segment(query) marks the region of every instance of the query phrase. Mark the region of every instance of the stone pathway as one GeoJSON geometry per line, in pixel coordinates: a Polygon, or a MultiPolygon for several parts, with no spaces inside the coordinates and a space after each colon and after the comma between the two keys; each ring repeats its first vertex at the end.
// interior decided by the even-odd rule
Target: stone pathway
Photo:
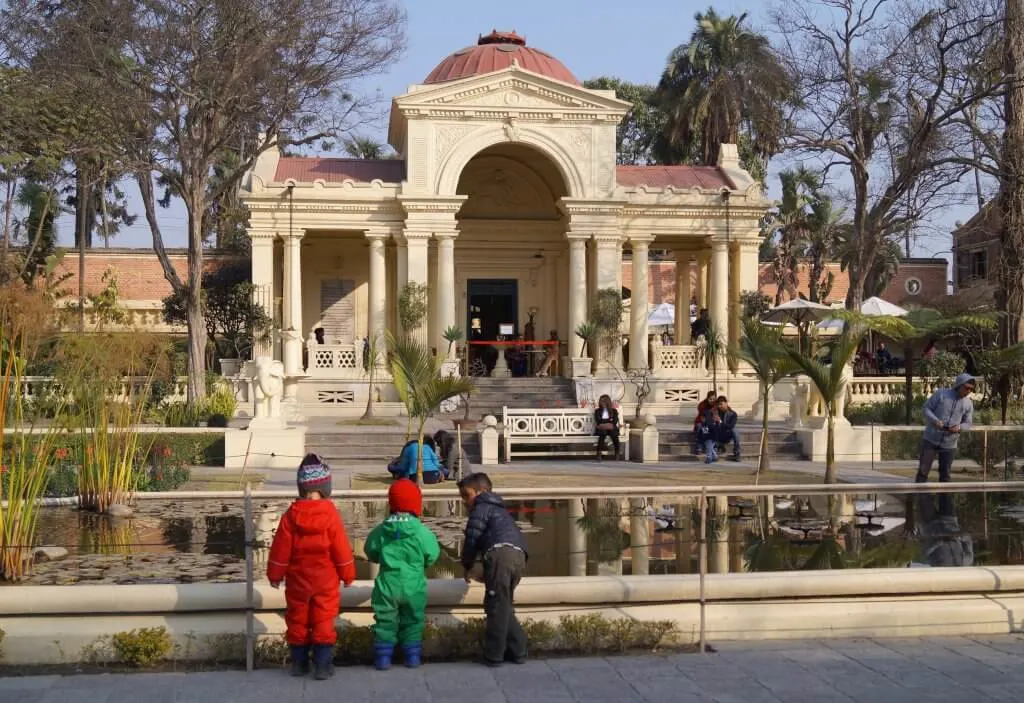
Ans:
{"type": "Polygon", "coordinates": [[[1024,695],[1024,637],[1012,636],[929,638],[906,640],[841,640],[723,644],[718,654],[687,654],[541,660],[491,670],[472,664],[429,664],[420,669],[376,672],[366,668],[342,668],[330,682],[290,678],[280,671],[161,674],[0,677],[0,703],[116,703],[141,700],[147,703],[281,703],[287,701],[366,703],[712,703],[916,703],[923,701],[981,703],[1021,700],[1024,695]]]}

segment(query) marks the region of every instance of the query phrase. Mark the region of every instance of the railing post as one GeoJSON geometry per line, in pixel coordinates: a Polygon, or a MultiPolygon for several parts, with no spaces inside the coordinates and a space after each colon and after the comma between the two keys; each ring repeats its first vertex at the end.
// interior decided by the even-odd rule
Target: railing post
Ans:
{"type": "Polygon", "coordinates": [[[987,481],[988,446],[988,430],[984,428],[982,436],[982,459],[983,481],[987,481]]]}
{"type": "Polygon", "coordinates": [[[244,522],[246,577],[246,672],[251,673],[254,669],[254,575],[253,552],[253,535],[251,483],[246,482],[244,493],[244,522]]]}
{"type": "Polygon", "coordinates": [[[705,581],[707,570],[707,501],[706,488],[702,486],[700,497],[700,524],[699,547],[699,610],[700,614],[699,641],[700,653],[704,654],[707,650],[706,635],[706,604],[705,581]]]}

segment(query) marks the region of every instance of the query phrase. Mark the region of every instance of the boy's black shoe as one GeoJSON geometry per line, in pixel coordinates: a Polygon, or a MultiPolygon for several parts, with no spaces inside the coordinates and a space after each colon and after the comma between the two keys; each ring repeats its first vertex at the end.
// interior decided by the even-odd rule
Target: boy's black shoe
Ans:
{"type": "Polygon", "coordinates": [[[517,665],[522,665],[526,663],[527,659],[526,655],[518,656],[509,655],[507,654],[504,661],[517,665]]]}
{"type": "Polygon", "coordinates": [[[313,650],[314,678],[317,680],[327,680],[331,678],[334,672],[333,661],[333,645],[314,645],[313,650]]]}
{"type": "Polygon", "coordinates": [[[304,676],[308,674],[310,670],[310,664],[309,660],[310,650],[310,646],[291,646],[291,668],[290,672],[291,676],[298,677],[304,676]]]}
{"type": "Polygon", "coordinates": [[[502,667],[504,662],[491,660],[485,657],[481,656],[475,662],[490,668],[498,668],[502,667]]]}

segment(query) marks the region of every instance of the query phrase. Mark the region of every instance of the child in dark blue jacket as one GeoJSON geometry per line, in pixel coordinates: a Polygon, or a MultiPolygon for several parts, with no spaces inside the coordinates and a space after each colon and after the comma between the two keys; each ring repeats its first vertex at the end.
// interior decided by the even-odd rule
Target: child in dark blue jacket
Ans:
{"type": "Polygon", "coordinates": [[[471,571],[478,557],[483,561],[483,579],[486,589],[484,603],[486,626],[482,663],[492,667],[501,666],[505,660],[521,665],[526,660],[527,648],[526,635],[516,617],[514,607],[514,591],[520,581],[527,559],[527,547],[525,538],[499,496],[493,493],[490,479],[485,473],[475,473],[459,482],[460,493],[465,504],[470,510],[465,532],[465,539],[461,561],[465,571],[465,579],[468,584],[472,580],[471,571]]]}

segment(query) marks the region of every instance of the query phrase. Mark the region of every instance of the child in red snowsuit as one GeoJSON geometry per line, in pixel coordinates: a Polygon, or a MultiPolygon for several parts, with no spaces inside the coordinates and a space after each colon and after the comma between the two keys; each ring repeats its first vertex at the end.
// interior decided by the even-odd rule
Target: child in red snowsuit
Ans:
{"type": "Polygon", "coordinates": [[[340,607],[340,581],[349,586],[356,577],[354,558],[340,515],[330,499],[331,477],[329,468],[316,454],[309,454],[302,460],[297,476],[299,499],[292,504],[281,520],[271,547],[267,575],[272,587],[277,588],[283,579],[286,583],[286,638],[291,650],[293,677],[308,674],[311,646],[316,680],[326,680],[333,674],[333,650],[336,639],[335,623],[340,607]]]}

